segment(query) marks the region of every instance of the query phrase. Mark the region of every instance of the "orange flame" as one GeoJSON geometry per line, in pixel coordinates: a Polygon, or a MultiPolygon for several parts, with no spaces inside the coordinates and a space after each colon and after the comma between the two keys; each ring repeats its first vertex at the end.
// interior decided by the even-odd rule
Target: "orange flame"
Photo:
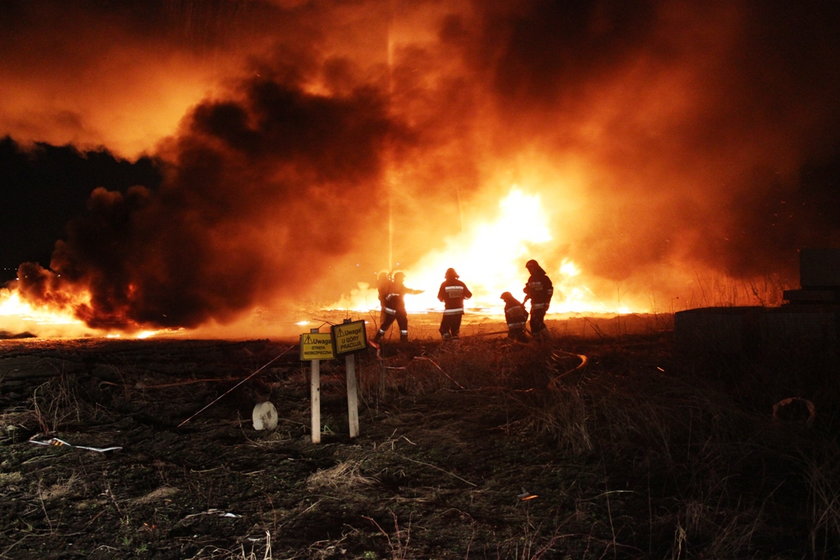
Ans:
{"type": "MultiPolygon", "coordinates": [[[[474,294],[466,303],[467,310],[495,315],[503,313],[503,303],[500,298],[502,292],[508,291],[521,300],[524,296],[522,291],[528,275],[524,265],[528,259],[537,258],[552,279],[555,287],[550,313],[629,313],[635,311],[617,301],[608,301],[597,296],[587,285],[583,272],[571,259],[564,259],[559,263],[549,263],[539,256],[549,252],[555,240],[540,195],[527,193],[521,186],[514,185],[505,198],[500,201],[498,215],[491,221],[479,221],[458,235],[448,238],[442,248],[428,253],[414,265],[406,269],[406,286],[424,290],[422,294],[406,295],[406,307],[410,313],[441,309],[441,305],[437,298],[437,291],[447,268],[453,267],[474,294]]],[[[338,309],[365,311],[378,308],[377,292],[370,284],[362,283],[331,307],[338,309]]]]}
{"type": "MultiPolygon", "coordinates": [[[[96,336],[111,338],[121,338],[125,336],[141,339],[148,338],[159,334],[164,331],[156,330],[141,330],[130,333],[113,332],[94,329],[90,328],[74,315],[72,306],[62,307],[38,306],[24,300],[16,289],[0,289],[0,330],[16,335],[27,334],[42,337],[69,338],[96,336]]],[[[74,305],[80,305],[90,298],[76,294],[74,305]]]]}
{"type": "Polygon", "coordinates": [[[36,306],[29,303],[22,298],[17,290],[3,289],[0,292],[0,328],[10,333],[27,333],[34,334],[46,332],[51,336],[65,336],[69,337],[86,336],[93,332],[80,320],[74,317],[71,311],[63,309],[58,310],[43,306],[36,306]]]}

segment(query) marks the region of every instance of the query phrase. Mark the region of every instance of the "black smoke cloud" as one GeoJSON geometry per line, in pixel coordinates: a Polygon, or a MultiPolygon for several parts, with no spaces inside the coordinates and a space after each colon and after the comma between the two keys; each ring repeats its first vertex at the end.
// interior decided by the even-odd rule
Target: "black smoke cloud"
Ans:
{"type": "Polygon", "coordinates": [[[138,186],[121,193],[97,187],[91,194],[85,214],[70,222],[65,239],[57,244],[48,273],[25,265],[20,272],[20,290],[29,297],[58,303],[62,293],[89,290],[90,304],[77,307],[76,313],[91,327],[113,329],[148,327],[194,327],[211,319],[226,322],[278,291],[289,297],[304,297],[318,281],[318,263],[331,260],[351,250],[352,233],[362,221],[376,215],[377,207],[365,193],[378,184],[382,165],[377,155],[384,144],[397,136],[384,111],[384,102],[373,90],[361,89],[343,98],[305,94],[298,86],[260,77],[241,85],[237,98],[203,103],[196,107],[177,136],[161,150],[165,178],[157,191],[138,186]]]}

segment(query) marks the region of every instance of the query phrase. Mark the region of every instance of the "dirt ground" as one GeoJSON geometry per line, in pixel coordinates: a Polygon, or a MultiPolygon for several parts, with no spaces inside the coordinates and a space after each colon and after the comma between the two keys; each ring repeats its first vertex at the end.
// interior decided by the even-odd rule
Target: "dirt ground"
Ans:
{"type": "MultiPolygon", "coordinates": [[[[521,346],[498,336],[467,338],[454,344],[425,340],[386,345],[379,355],[372,349],[358,354],[360,436],[349,439],[344,360],[321,361],[321,444],[311,443],[309,362],[301,362],[293,340],[0,340],[0,497],[0,559],[136,558],[174,559],[363,558],[711,558],[709,540],[722,527],[747,527],[749,510],[728,510],[718,501],[707,514],[689,517],[689,506],[669,507],[685,488],[642,452],[636,456],[594,443],[592,397],[578,398],[587,379],[609,376],[608,387],[632,381],[641,387],[673,370],[669,333],[521,346]],[[253,429],[253,405],[270,400],[279,412],[279,427],[270,431],[253,429]],[[735,519],[730,523],[709,520],[728,513],[735,519]],[[66,445],[42,445],[56,437],[66,445]],[[557,392],[556,377],[568,384],[557,392]]],[[[780,558],[806,544],[794,527],[778,532],[770,506],[764,510],[768,534],[752,529],[746,551],[775,551],[765,558],[780,558]]],[[[772,476],[756,492],[771,492],[772,476]]],[[[732,468],[720,477],[737,476],[732,468]]],[[[800,499],[793,489],[786,499],[800,499]]]]}

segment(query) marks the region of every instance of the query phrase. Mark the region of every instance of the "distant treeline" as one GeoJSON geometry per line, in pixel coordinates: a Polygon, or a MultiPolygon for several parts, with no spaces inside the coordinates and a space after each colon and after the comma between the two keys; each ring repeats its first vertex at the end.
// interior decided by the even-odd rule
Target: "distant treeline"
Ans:
{"type": "Polygon", "coordinates": [[[83,211],[90,192],[97,187],[122,192],[132,186],[141,184],[154,190],[161,184],[160,164],[151,157],[142,157],[134,161],[119,158],[104,148],[82,151],[71,145],[55,146],[45,143],[37,143],[30,147],[21,146],[10,136],[0,139],[0,233],[0,281],[5,282],[14,278],[17,267],[20,263],[29,261],[48,266],[56,240],[62,238],[68,221],[83,211]]]}

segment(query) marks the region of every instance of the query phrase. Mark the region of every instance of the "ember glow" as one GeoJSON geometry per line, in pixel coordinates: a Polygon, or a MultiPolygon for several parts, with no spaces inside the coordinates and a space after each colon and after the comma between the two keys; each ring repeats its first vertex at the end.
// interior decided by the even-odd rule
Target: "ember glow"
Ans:
{"type": "Polygon", "coordinates": [[[0,30],[0,172],[5,190],[0,212],[0,269],[26,272],[8,288],[19,303],[62,313],[97,333],[130,333],[229,328],[230,336],[268,335],[314,323],[323,309],[376,310],[375,273],[403,269],[407,285],[425,292],[406,299],[412,312],[441,308],[435,297],[445,270],[453,266],[474,293],[468,312],[498,314],[503,290],[521,297],[527,259],[538,259],[556,284],[552,313],[658,313],[705,305],[773,304],[798,281],[798,248],[840,245],[840,104],[840,33],[840,12],[831,3],[677,2],[477,2],[470,0],[360,0],[348,3],[319,0],[121,3],[8,0],[0,30]]]}

